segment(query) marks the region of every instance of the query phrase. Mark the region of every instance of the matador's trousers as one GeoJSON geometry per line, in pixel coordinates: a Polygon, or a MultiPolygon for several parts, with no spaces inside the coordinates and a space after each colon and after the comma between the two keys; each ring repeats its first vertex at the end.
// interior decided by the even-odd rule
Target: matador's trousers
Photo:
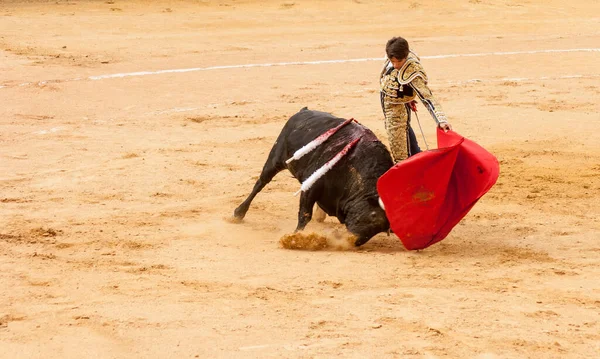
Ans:
{"type": "Polygon", "coordinates": [[[382,94],[381,99],[385,120],[385,126],[389,140],[392,157],[395,163],[404,160],[420,151],[414,132],[410,126],[411,114],[411,110],[408,103],[400,103],[395,99],[387,97],[382,94]]]}

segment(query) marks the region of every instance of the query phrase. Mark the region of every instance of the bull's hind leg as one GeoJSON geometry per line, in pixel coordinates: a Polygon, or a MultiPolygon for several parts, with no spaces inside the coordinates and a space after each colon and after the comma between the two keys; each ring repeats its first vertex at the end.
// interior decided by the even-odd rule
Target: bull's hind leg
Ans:
{"type": "Polygon", "coordinates": [[[244,202],[243,202],[235,209],[234,213],[234,217],[240,220],[244,218],[247,212],[252,201],[259,192],[272,180],[275,175],[281,171],[286,168],[284,162],[278,159],[272,158],[275,151],[271,151],[269,158],[265,164],[261,173],[252,191],[249,195],[244,202]]]}

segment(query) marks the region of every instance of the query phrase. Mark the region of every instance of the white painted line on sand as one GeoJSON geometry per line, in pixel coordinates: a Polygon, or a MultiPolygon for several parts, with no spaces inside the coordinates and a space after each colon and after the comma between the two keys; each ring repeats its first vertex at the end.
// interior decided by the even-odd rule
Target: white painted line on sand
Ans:
{"type": "Polygon", "coordinates": [[[191,111],[199,109],[198,107],[190,107],[186,108],[173,108],[156,112],[155,114],[162,114],[171,113],[186,112],[191,111]]]}
{"type": "MultiPolygon", "coordinates": [[[[345,63],[375,61],[385,61],[381,56],[376,58],[341,59],[335,60],[303,61],[254,64],[228,65],[218,66],[200,67],[151,71],[143,71],[124,73],[108,74],[63,80],[51,80],[35,82],[28,82],[16,85],[20,87],[35,84],[39,86],[48,83],[53,83],[70,82],[84,80],[88,80],[95,81],[99,80],[132,77],[155,75],[173,73],[182,73],[217,70],[228,69],[252,68],[284,66],[307,65],[334,64],[345,63]]],[[[441,59],[463,57],[502,56],[548,53],[594,52],[600,52],[600,48],[577,48],[575,49],[554,49],[521,51],[496,52],[478,53],[456,54],[421,56],[422,59],[441,59]]],[[[10,85],[0,85],[0,88],[14,87],[10,85]]]]}
{"type": "MultiPolygon", "coordinates": [[[[525,82],[545,80],[579,79],[592,78],[600,78],[600,75],[567,75],[563,76],[553,76],[532,77],[512,78],[488,79],[473,79],[461,81],[449,81],[434,83],[429,86],[436,89],[446,87],[449,85],[460,85],[486,83],[525,82]]],[[[188,107],[182,108],[176,107],[167,109],[153,111],[145,113],[145,115],[150,116],[175,113],[188,112],[200,109],[202,107],[188,107]]],[[[379,88],[371,87],[353,91],[351,93],[371,93],[378,92],[379,88]]],[[[229,102],[219,104],[217,102],[203,107],[210,108],[215,108],[229,105],[232,103],[229,102]]],[[[332,95],[341,95],[346,94],[349,92],[335,91],[332,95]]]]}
{"type": "Polygon", "coordinates": [[[460,54],[437,55],[429,56],[421,56],[421,58],[426,59],[441,59],[445,58],[466,57],[496,56],[520,55],[525,54],[553,53],[585,52],[600,52],[600,48],[580,48],[576,49],[554,49],[540,50],[520,51],[498,52],[482,53],[460,54]]]}
{"type": "MultiPolygon", "coordinates": [[[[598,75],[575,75],[553,76],[532,77],[512,78],[488,79],[472,79],[466,80],[438,82],[432,83],[429,86],[433,88],[447,87],[449,85],[478,84],[479,83],[492,83],[497,82],[501,83],[508,82],[522,82],[546,80],[580,79],[593,78],[600,78],[600,74],[598,75]]],[[[366,88],[353,91],[353,93],[378,92],[380,88],[366,88]]],[[[348,92],[336,91],[332,95],[341,95],[348,92]]]]}
{"type": "Polygon", "coordinates": [[[264,345],[259,345],[249,346],[241,347],[238,349],[244,351],[249,350],[260,349],[270,347],[274,345],[268,344],[264,345]]]}
{"type": "MultiPolygon", "coordinates": [[[[170,73],[180,73],[226,69],[285,66],[300,65],[334,64],[339,63],[365,62],[368,61],[384,61],[386,58],[379,57],[375,58],[344,59],[336,60],[325,60],[297,62],[287,62],[256,64],[231,65],[219,66],[190,68],[162,70],[112,74],[87,77],[91,80],[98,80],[114,78],[119,78],[135,76],[143,76],[170,73]]],[[[550,53],[583,52],[600,52],[600,48],[585,48],[581,49],[562,49],[539,50],[523,51],[501,52],[461,54],[434,55],[432,56],[421,56],[422,59],[438,59],[462,57],[500,56],[507,55],[550,53]]]]}
{"type": "Polygon", "coordinates": [[[43,130],[35,132],[34,133],[34,134],[43,135],[51,133],[54,133],[59,131],[62,129],[59,127],[54,127],[56,128],[52,128],[49,130],[43,130]]]}
{"type": "Polygon", "coordinates": [[[216,70],[227,69],[252,68],[259,67],[271,67],[282,66],[305,65],[326,64],[339,63],[362,62],[377,60],[383,62],[383,58],[364,58],[360,59],[332,60],[309,61],[303,62],[283,62],[275,63],[253,64],[231,65],[215,66],[200,68],[194,68],[174,69],[154,71],[150,71],[126,73],[110,74],[107,75],[91,76],[87,79],[94,80],[98,80],[114,78],[119,78],[135,76],[141,76],[171,73],[181,73],[216,70]]]}
{"type": "MultiPolygon", "coordinates": [[[[595,75],[593,74],[589,75],[578,74],[574,75],[552,76],[530,77],[511,78],[489,79],[474,79],[459,81],[447,81],[446,84],[451,85],[456,85],[472,83],[479,83],[502,82],[525,82],[529,81],[552,80],[574,79],[595,78],[599,78],[600,75],[595,75]]],[[[432,84],[433,88],[440,85],[432,84]]]]}

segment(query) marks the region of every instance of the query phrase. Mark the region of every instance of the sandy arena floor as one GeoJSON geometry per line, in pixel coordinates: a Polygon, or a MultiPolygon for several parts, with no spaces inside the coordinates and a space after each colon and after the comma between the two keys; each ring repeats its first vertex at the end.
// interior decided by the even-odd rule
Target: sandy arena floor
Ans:
{"type": "MultiPolygon", "coordinates": [[[[593,358],[600,354],[600,4],[597,0],[329,1],[80,1],[35,1],[1,0],[0,11],[0,358],[329,358],[593,358]],[[243,224],[226,221],[251,189],[274,140],[288,117],[304,106],[358,119],[387,143],[378,98],[378,77],[382,61],[251,67],[235,65],[330,60],[383,58],[385,41],[396,35],[404,36],[422,57],[432,86],[457,131],[495,153],[501,164],[501,179],[444,241],[423,251],[407,252],[396,237],[380,234],[359,249],[308,251],[282,249],[278,240],[296,227],[298,182],[284,171],[258,195],[243,224]],[[159,72],[165,70],[196,68],[188,72],[159,72]]],[[[336,237],[344,228],[330,217],[323,223],[310,222],[306,232],[336,237]]],[[[435,143],[433,122],[420,104],[421,122],[431,143],[435,143]]]]}

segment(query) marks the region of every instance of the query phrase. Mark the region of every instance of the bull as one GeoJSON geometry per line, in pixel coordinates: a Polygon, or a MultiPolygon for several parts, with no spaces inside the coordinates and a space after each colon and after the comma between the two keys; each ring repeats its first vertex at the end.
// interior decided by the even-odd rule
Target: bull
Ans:
{"type": "Polygon", "coordinates": [[[389,230],[390,225],[385,213],[380,206],[376,185],[378,178],[393,166],[393,160],[385,145],[379,141],[373,132],[359,123],[351,122],[341,128],[321,145],[297,160],[286,163],[298,150],[328,130],[341,125],[345,120],[324,112],[310,110],[305,107],[287,121],[272,148],[260,175],[248,197],[234,210],[234,217],[238,220],[242,220],[246,214],[253,199],[281,170],[288,169],[296,179],[303,183],[317,170],[341,152],[351,142],[356,143],[354,147],[308,189],[301,193],[296,231],[302,231],[312,218],[312,210],[315,203],[329,216],[335,216],[356,237],[355,246],[361,246],[377,234],[389,230]]]}

